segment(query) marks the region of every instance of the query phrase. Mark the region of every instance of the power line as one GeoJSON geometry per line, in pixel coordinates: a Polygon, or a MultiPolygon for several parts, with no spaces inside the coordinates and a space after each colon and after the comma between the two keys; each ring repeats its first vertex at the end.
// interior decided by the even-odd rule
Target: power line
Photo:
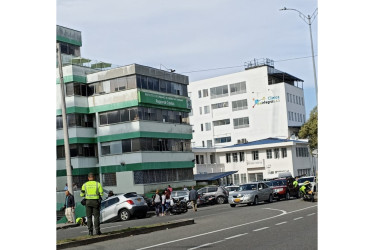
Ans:
{"type": "MultiPolygon", "coordinates": [[[[180,74],[192,73],[199,72],[210,71],[215,70],[219,70],[232,68],[245,67],[245,64],[242,65],[234,66],[232,66],[224,67],[208,69],[198,70],[191,71],[185,72],[177,72],[180,74]]],[[[287,59],[283,59],[274,61],[275,62],[280,62],[285,61],[296,60],[308,58],[313,57],[311,56],[304,56],[306,57],[291,58],[287,59]]],[[[315,56],[317,56],[316,54],[315,56]]]]}

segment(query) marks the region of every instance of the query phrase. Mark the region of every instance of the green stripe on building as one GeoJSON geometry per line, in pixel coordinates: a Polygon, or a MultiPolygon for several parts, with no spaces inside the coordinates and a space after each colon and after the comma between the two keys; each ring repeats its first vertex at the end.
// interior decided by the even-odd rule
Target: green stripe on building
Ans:
{"type": "MultiPolygon", "coordinates": [[[[87,107],[80,107],[74,106],[72,107],[68,107],[66,108],[66,112],[67,114],[76,113],[85,114],[89,114],[89,108],[87,107]]],[[[61,109],[57,109],[59,110],[56,110],[56,115],[62,115],[62,113],[61,109]]]]}
{"type": "MultiPolygon", "coordinates": [[[[128,171],[145,170],[167,169],[184,168],[193,168],[195,164],[191,161],[179,161],[175,162],[148,162],[128,164],[124,165],[101,166],[101,173],[112,173],[128,171]]],[[[73,169],[73,175],[86,175],[91,172],[95,174],[99,174],[99,167],[94,167],[92,168],[85,168],[73,169]]],[[[58,177],[62,176],[66,176],[66,170],[57,170],[56,172],[58,177]]]]}
{"type": "MultiPolygon", "coordinates": [[[[85,76],[73,75],[63,76],[64,83],[76,82],[83,83],[87,83],[87,80],[85,76]]],[[[56,84],[60,84],[60,78],[56,78],[56,84]]]]}
{"type": "Polygon", "coordinates": [[[121,140],[128,139],[143,137],[152,138],[174,139],[192,139],[192,134],[171,133],[157,132],[139,131],[135,131],[137,132],[132,132],[128,133],[118,134],[103,136],[99,136],[98,138],[98,142],[104,142],[121,140]]]}
{"type": "Polygon", "coordinates": [[[156,107],[165,107],[169,108],[180,109],[189,111],[189,107],[188,98],[184,97],[176,96],[171,96],[163,94],[160,94],[142,91],[138,90],[138,99],[140,104],[146,105],[150,105],[156,107]]]}
{"type": "Polygon", "coordinates": [[[56,40],[58,41],[67,43],[79,46],[82,46],[82,42],[80,41],[75,40],[71,39],[61,36],[57,35],[57,39],[56,40]]]}
{"type": "MultiPolygon", "coordinates": [[[[80,137],[76,137],[74,138],[69,138],[69,144],[73,144],[82,143],[80,144],[87,143],[97,143],[97,138],[88,138],[80,137]]],[[[60,139],[56,141],[57,146],[65,145],[64,144],[64,139],[60,139]]]]}

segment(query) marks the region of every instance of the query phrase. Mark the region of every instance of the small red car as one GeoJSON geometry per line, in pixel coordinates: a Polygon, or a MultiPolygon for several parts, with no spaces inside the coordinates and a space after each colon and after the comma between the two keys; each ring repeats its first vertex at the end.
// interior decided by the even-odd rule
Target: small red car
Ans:
{"type": "Polygon", "coordinates": [[[293,183],[295,179],[291,177],[287,178],[281,178],[268,181],[265,183],[268,185],[273,189],[273,194],[274,198],[278,200],[278,201],[283,198],[287,200],[291,199],[290,198],[290,197],[294,197],[299,198],[299,186],[295,187],[294,187],[293,183]]]}

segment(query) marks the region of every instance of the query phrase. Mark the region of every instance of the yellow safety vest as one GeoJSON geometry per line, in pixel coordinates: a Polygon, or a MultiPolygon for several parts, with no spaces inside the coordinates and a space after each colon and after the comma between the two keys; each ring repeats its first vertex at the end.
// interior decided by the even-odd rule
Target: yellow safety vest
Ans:
{"type": "Polygon", "coordinates": [[[101,195],[102,197],[103,195],[103,189],[100,183],[95,181],[87,181],[82,187],[80,195],[81,197],[85,197],[87,199],[99,199],[101,195]]]}

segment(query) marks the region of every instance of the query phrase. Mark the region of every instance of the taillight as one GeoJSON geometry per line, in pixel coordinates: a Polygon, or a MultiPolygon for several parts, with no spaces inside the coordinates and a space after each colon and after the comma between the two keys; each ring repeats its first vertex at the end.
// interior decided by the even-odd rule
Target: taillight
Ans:
{"type": "Polygon", "coordinates": [[[126,203],[127,201],[130,205],[134,205],[134,202],[132,200],[127,200],[126,203]]]}

